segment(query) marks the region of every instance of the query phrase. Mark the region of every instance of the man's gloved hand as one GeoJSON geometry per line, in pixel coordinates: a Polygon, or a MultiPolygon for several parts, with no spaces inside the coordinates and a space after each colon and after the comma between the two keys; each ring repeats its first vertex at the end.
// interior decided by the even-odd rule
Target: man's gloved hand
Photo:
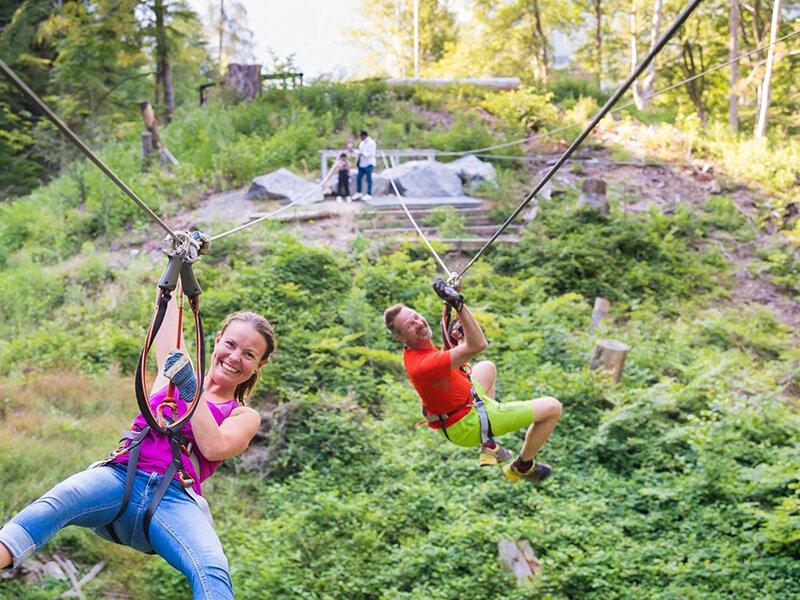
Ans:
{"type": "Polygon", "coordinates": [[[179,392],[181,398],[186,402],[192,402],[196,391],[197,381],[191,363],[187,355],[183,352],[177,349],[170,352],[165,361],[163,371],[164,375],[174,383],[179,392]]]}
{"type": "Polygon", "coordinates": [[[433,283],[433,289],[440,298],[451,307],[457,311],[461,309],[464,303],[464,297],[452,287],[448,285],[440,278],[436,278],[433,283]]]}

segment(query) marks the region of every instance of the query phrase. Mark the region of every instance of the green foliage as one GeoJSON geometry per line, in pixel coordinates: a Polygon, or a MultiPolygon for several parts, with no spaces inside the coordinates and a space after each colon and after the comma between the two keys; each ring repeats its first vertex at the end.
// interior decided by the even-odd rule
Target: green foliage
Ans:
{"type": "Polygon", "coordinates": [[[556,71],[547,82],[547,89],[552,95],[553,101],[560,105],[571,105],[583,99],[592,99],[601,105],[607,98],[607,94],[602,93],[593,82],[584,77],[576,77],[565,71],[556,71]]]}
{"type": "MultiPolygon", "coordinates": [[[[541,457],[555,465],[555,476],[535,493],[476,466],[474,452],[450,446],[430,430],[416,427],[419,403],[402,375],[399,347],[381,322],[383,308],[401,301],[424,313],[434,327],[441,304],[429,289],[436,266],[417,242],[389,252],[357,240],[348,251],[307,246],[273,226],[223,240],[197,265],[209,345],[224,315],[244,308],[264,313],[276,327],[279,348],[251,400],[258,409],[285,411],[285,418],[255,443],[271,457],[263,472],[249,472],[243,461],[231,460],[205,485],[239,598],[435,598],[788,597],[800,577],[798,562],[799,421],[794,403],[798,354],[792,332],[766,310],[741,310],[732,294],[730,271],[715,242],[753,239],[753,227],[727,195],[712,196],[698,212],[599,215],[574,208],[573,193],[544,202],[520,245],[493,248],[470,272],[463,289],[491,344],[485,355],[499,366],[499,399],[509,401],[554,394],[565,406],[564,416],[541,457]],[[621,385],[585,368],[595,340],[586,333],[593,297],[611,298],[613,310],[595,334],[624,340],[631,348],[621,385]],[[519,587],[496,561],[498,539],[529,538],[544,567],[535,582],[519,587]]],[[[135,413],[129,380],[152,304],[152,284],[161,266],[144,253],[134,260],[105,254],[110,241],[136,240],[143,218],[91,168],[78,162],[47,187],[0,207],[0,484],[0,522],[65,476],[106,454],[135,413]]],[[[387,140],[458,150],[493,144],[514,124],[512,112],[498,125],[462,109],[485,100],[512,111],[507,97],[472,88],[387,90],[381,81],[353,85],[318,83],[294,92],[272,89],[253,102],[182,110],[162,135],[183,164],[170,175],[140,172],[134,129],[124,127],[100,153],[163,213],[192,206],[205,190],[237,185],[258,172],[280,166],[307,167],[321,143],[337,143],[366,124],[387,140]],[[425,110],[451,110],[461,107],[451,129],[429,126],[425,110]]],[[[185,598],[190,593],[182,575],[161,560],[109,545],[89,532],[70,528],[59,533],[45,551],[64,550],[82,569],[106,557],[111,562],[86,592],[97,597],[134,588],[142,599],[185,598]]],[[[490,190],[495,220],[503,220],[529,184],[529,173],[505,167],[499,170],[500,189],[490,190]]],[[[795,289],[797,262],[792,250],[778,241],[760,257],[770,276],[788,289],[795,289]]],[[[53,597],[67,588],[63,582],[47,581],[40,586],[4,583],[1,593],[23,598],[53,597]]],[[[464,220],[451,210],[441,209],[428,221],[450,236],[461,232],[464,220]]],[[[596,110],[595,100],[583,98],[564,117],[577,121],[596,110]]],[[[531,110],[543,97],[526,88],[531,110]]],[[[689,148],[701,150],[708,141],[693,137],[689,148]]],[[[521,436],[509,435],[504,442],[516,450],[521,436]]],[[[576,95],[563,91],[565,106],[576,95]]]]}
{"type": "Polygon", "coordinates": [[[465,220],[463,216],[456,212],[454,208],[449,206],[441,206],[433,210],[426,220],[426,225],[435,226],[440,237],[458,237],[464,233],[465,220]]]}
{"type": "Polygon", "coordinates": [[[724,260],[713,251],[698,255],[699,259],[692,259],[694,237],[699,234],[690,212],[684,210],[670,216],[653,213],[646,216],[613,214],[605,216],[589,209],[558,210],[549,202],[541,211],[541,216],[533,224],[533,228],[523,239],[523,251],[498,249],[489,258],[504,273],[524,273],[541,278],[546,289],[552,293],[577,291],[589,299],[598,296],[635,303],[649,297],[657,302],[667,302],[675,298],[684,298],[714,288],[718,272],[724,268],[724,260]]]}
{"type": "Polygon", "coordinates": [[[446,130],[440,127],[426,134],[423,139],[423,143],[428,147],[433,147],[445,151],[465,151],[496,144],[496,139],[482,119],[475,115],[469,113],[465,115],[459,115],[451,126],[446,130]]]}
{"type": "Polygon", "coordinates": [[[500,117],[508,129],[512,130],[521,125],[525,131],[530,132],[545,128],[553,127],[558,121],[558,112],[551,102],[553,97],[551,93],[540,94],[534,89],[527,86],[520,89],[506,92],[499,92],[489,96],[482,102],[482,106],[490,112],[500,117]]]}

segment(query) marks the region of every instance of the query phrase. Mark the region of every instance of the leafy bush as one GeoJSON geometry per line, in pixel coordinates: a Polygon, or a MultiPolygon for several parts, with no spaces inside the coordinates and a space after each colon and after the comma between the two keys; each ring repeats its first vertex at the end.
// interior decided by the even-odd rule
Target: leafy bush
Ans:
{"type": "Polygon", "coordinates": [[[541,94],[531,88],[523,87],[517,90],[502,92],[497,92],[483,100],[481,106],[490,112],[498,116],[509,130],[517,130],[521,127],[526,131],[533,131],[554,126],[558,121],[558,111],[551,102],[553,96],[549,93],[541,94]]]}

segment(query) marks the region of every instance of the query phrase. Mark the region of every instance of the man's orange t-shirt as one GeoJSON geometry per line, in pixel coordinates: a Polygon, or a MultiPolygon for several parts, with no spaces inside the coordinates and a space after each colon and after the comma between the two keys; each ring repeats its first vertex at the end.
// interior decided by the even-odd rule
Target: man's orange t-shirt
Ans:
{"type": "MultiPolygon", "coordinates": [[[[472,385],[466,374],[460,369],[451,369],[450,352],[433,347],[425,349],[412,349],[405,347],[403,354],[404,365],[414,387],[420,396],[422,403],[428,414],[437,414],[455,412],[444,421],[447,428],[470,412],[470,407],[458,408],[470,401],[472,385]]],[[[441,427],[439,421],[428,422],[429,427],[437,429],[441,427]]]]}

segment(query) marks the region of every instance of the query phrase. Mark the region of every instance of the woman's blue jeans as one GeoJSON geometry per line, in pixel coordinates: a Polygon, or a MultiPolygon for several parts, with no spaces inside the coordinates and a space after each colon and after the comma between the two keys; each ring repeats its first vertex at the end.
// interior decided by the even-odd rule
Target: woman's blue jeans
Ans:
{"type": "MultiPolygon", "coordinates": [[[[194,599],[234,599],[227,560],[216,532],[195,501],[185,492],[177,481],[172,482],[152,518],[149,534],[152,548],[144,538],[143,523],[145,512],[163,475],[137,471],[129,505],[124,513],[115,523],[115,531],[124,544],[144,552],[154,551],[186,576],[192,587],[194,599]]],[[[127,465],[101,466],[80,472],[58,484],[43,496],[26,507],[0,529],[0,541],[7,547],[14,559],[14,568],[39,549],[64,526],[75,525],[91,528],[105,539],[110,539],[105,527],[117,513],[122,504],[127,465]]]]}

